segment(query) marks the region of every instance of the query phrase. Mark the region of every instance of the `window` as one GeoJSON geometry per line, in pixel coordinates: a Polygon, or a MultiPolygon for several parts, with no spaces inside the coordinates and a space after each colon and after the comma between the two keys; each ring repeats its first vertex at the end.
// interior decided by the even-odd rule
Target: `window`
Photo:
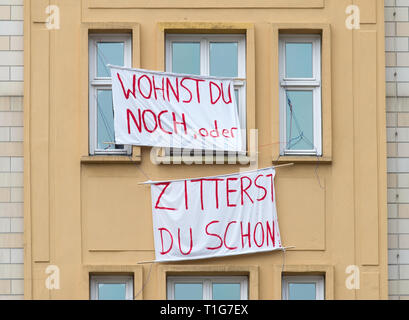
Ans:
{"type": "Polygon", "coordinates": [[[167,297],[171,300],[244,300],[248,299],[248,278],[243,276],[220,277],[181,277],[168,277],[167,282],[167,297]]]}
{"type": "Polygon", "coordinates": [[[282,282],[282,296],[283,300],[324,300],[324,276],[284,276],[282,282]]]}
{"type": "Polygon", "coordinates": [[[322,136],[321,93],[321,39],[320,35],[280,35],[279,47],[280,93],[280,142],[280,155],[311,155],[322,156],[322,136]]]}
{"type": "Polygon", "coordinates": [[[90,294],[91,300],[133,300],[133,276],[118,276],[120,275],[110,276],[95,275],[91,276],[90,289],[90,294]]]}
{"type": "Polygon", "coordinates": [[[130,155],[132,150],[131,146],[115,145],[114,120],[112,101],[112,85],[110,71],[108,64],[131,67],[132,61],[131,35],[114,34],[110,35],[99,35],[90,35],[89,40],[89,149],[90,155],[107,154],[121,154],[130,155]]]}
{"type": "MultiPolygon", "coordinates": [[[[166,37],[166,71],[169,72],[207,76],[224,77],[234,78],[234,86],[241,128],[241,129],[246,130],[246,46],[245,35],[217,34],[210,35],[206,34],[168,34],[166,37]]],[[[243,150],[246,150],[246,141],[244,137],[243,142],[243,150]]]]}

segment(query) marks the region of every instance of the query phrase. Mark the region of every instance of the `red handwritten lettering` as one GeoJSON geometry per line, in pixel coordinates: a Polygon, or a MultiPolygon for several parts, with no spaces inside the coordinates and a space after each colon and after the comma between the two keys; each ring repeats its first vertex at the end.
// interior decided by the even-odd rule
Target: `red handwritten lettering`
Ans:
{"type": "Polygon", "coordinates": [[[237,192],[237,190],[230,189],[229,186],[229,182],[232,181],[238,180],[238,178],[227,178],[226,181],[226,190],[227,206],[230,207],[236,207],[236,204],[231,204],[230,201],[229,194],[232,193],[237,192]]]}
{"type": "Polygon", "coordinates": [[[212,233],[208,232],[208,227],[213,224],[215,223],[219,223],[219,221],[215,220],[213,221],[212,221],[206,225],[205,230],[206,234],[210,236],[215,237],[219,239],[220,243],[218,246],[214,247],[207,247],[208,250],[216,250],[221,248],[223,244],[223,241],[219,235],[217,234],[212,233]]]}
{"type": "Polygon", "coordinates": [[[187,252],[183,252],[181,247],[180,230],[178,227],[178,239],[179,249],[182,255],[189,255],[191,252],[193,247],[193,243],[192,228],[189,228],[190,232],[190,247],[188,251],[187,252]]]}
{"type": "Polygon", "coordinates": [[[155,209],[168,210],[177,210],[174,208],[172,208],[160,206],[159,205],[160,200],[163,195],[168,187],[169,187],[171,182],[164,182],[162,183],[158,183],[154,185],[156,186],[163,185],[165,186],[162,190],[157,200],[155,205],[155,209]]]}
{"type": "Polygon", "coordinates": [[[136,97],[135,93],[136,85],[136,75],[133,75],[133,88],[132,92],[130,89],[125,89],[123,82],[119,73],[117,73],[117,76],[121,84],[124,95],[126,99],[129,99],[130,94],[132,94],[135,99],[136,97]]]}
{"type": "Polygon", "coordinates": [[[161,241],[162,249],[160,253],[161,255],[165,255],[165,254],[169,253],[173,246],[173,237],[171,233],[168,229],[164,228],[160,228],[157,230],[159,230],[161,238],[161,241]],[[169,234],[171,241],[171,243],[168,249],[165,252],[164,248],[163,231],[165,231],[169,234]]]}

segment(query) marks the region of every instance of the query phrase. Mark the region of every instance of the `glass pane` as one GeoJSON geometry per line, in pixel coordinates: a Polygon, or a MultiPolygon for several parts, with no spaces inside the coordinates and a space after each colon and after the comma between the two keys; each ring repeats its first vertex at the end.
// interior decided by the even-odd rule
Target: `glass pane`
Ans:
{"type": "Polygon", "coordinates": [[[212,290],[213,300],[240,300],[240,283],[213,283],[212,286],[212,290]]]}
{"type": "Polygon", "coordinates": [[[214,42],[210,44],[210,76],[233,77],[238,77],[238,45],[236,42],[226,43],[214,42]]]}
{"type": "Polygon", "coordinates": [[[177,73],[191,74],[200,75],[200,43],[194,42],[188,43],[190,42],[173,42],[172,45],[172,72],[177,73]]]}
{"type": "Polygon", "coordinates": [[[105,42],[101,42],[97,44],[97,77],[111,77],[110,70],[106,65],[109,64],[121,66],[124,66],[124,43],[120,42],[114,43],[105,42]]]}
{"type": "Polygon", "coordinates": [[[174,296],[175,300],[203,300],[203,287],[202,283],[176,283],[175,285],[175,289],[174,296]]]}
{"type": "Polygon", "coordinates": [[[104,284],[98,284],[98,296],[99,300],[125,300],[126,298],[126,284],[120,283],[114,284],[116,283],[108,283],[104,284]]]}
{"type": "Polygon", "coordinates": [[[312,43],[286,43],[286,78],[313,78],[313,71],[312,48],[312,43]]]}
{"type": "Polygon", "coordinates": [[[238,112],[240,113],[239,102],[239,91],[240,90],[236,89],[233,91],[235,92],[235,96],[237,107],[238,112]]]}
{"type": "Polygon", "coordinates": [[[116,149],[122,149],[125,147],[122,145],[115,145],[114,124],[113,114],[112,95],[112,90],[98,90],[97,93],[97,149],[101,150],[116,149]]]}
{"type": "Polygon", "coordinates": [[[316,284],[314,283],[289,283],[289,296],[289,300],[316,300],[316,284]]]}
{"type": "Polygon", "coordinates": [[[313,91],[286,91],[287,98],[286,115],[286,138],[287,140],[286,149],[291,150],[314,150],[313,121],[313,91]]]}

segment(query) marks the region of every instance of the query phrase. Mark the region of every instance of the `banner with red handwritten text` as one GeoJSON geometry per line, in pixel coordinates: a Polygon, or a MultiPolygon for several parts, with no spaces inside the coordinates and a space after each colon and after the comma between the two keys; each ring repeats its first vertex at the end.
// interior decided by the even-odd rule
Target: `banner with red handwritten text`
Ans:
{"type": "Polygon", "coordinates": [[[240,125],[233,80],[229,79],[176,74],[111,66],[114,117],[115,143],[143,146],[169,147],[191,149],[238,152],[243,151],[242,134],[240,125]]]}
{"type": "Polygon", "coordinates": [[[153,222],[156,262],[207,258],[270,251],[282,248],[277,217],[274,183],[275,168],[267,168],[250,172],[230,175],[163,182],[151,182],[151,187],[153,222]]]}

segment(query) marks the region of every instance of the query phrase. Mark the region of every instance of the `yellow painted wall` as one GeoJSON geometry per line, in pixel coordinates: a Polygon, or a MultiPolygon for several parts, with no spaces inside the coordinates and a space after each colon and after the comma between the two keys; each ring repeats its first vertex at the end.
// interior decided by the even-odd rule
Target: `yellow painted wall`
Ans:
{"type": "Polygon", "coordinates": [[[281,272],[293,274],[302,272],[326,274],[326,299],[387,299],[386,140],[385,136],[384,45],[383,0],[209,0],[203,1],[181,0],[34,0],[25,2],[25,151],[25,298],[30,299],[89,299],[89,272],[127,272],[135,274],[135,294],[146,284],[136,299],[166,298],[166,276],[170,274],[249,274],[250,299],[281,299],[281,272]],[[133,33],[133,66],[147,69],[164,70],[164,36],[166,32],[237,32],[247,34],[247,128],[258,128],[259,168],[290,161],[295,162],[293,167],[277,169],[276,185],[278,213],[283,245],[296,247],[287,251],[283,261],[283,253],[277,252],[168,264],[137,264],[154,258],[150,195],[149,187],[137,184],[148,179],[157,180],[215,175],[239,171],[240,165],[153,165],[150,160],[150,148],[135,148],[132,159],[120,157],[88,157],[88,32],[117,29],[133,33]],[[322,34],[323,100],[323,158],[278,158],[278,32],[317,32],[322,34]],[[345,28],[346,6],[357,4],[361,10],[361,29],[352,31],[345,28]],[[45,8],[49,4],[58,5],[61,15],[60,30],[47,31],[45,8]],[[50,291],[45,288],[46,267],[54,264],[60,268],[60,289],[50,291]],[[345,268],[357,264],[360,268],[360,290],[347,290],[345,268]]]}

